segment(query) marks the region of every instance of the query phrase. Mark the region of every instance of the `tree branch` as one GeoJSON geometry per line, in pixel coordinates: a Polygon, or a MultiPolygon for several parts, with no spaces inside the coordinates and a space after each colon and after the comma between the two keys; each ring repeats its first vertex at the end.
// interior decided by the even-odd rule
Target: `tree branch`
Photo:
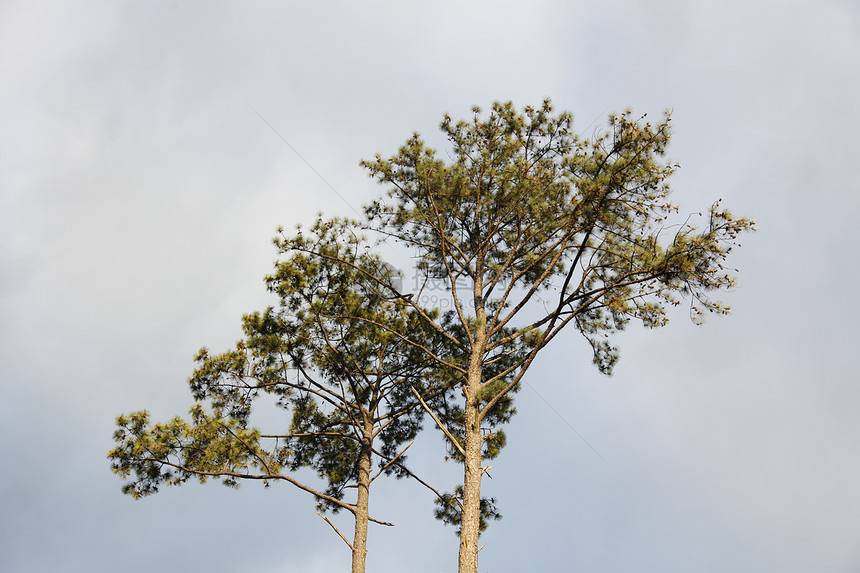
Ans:
{"type": "Polygon", "coordinates": [[[411,389],[423,407],[434,420],[442,431],[449,439],[459,452],[465,457],[465,452],[463,448],[451,433],[447,429],[427,405],[415,389],[412,387],[411,389]]]}
{"type": "Polygon", "coordinates": [[[324,515],[318,512],[315,513],[327,522],[338,535],[347,545],[351,551],[355,551],[352,545],[346,538],[330,520],[324,515]]]}

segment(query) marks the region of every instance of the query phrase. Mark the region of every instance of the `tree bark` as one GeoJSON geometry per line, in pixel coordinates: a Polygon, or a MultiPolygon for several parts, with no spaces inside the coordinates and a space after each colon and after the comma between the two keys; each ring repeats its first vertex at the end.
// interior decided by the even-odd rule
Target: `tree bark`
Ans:
{"type": "Polygon", "coordinates": [[[365,438],[362,442],[360,452],[357,485],[358,492],[354,515],[355,521],[354,539],[352,545],[352,573],[365,573],[367,549],[367,541],[369,518],[369,496],[372,444],[369,438],[365,438]]]}
{"type": "Polygon", "coordinates": [[[463,505],[461,513],[461,526],[459,556],[459,573],[478,573],[478,544],[480,532],[480,508],[482,468],[480,425],[477,420],[478,408],[473,406],[469,405],[466,412],[466,431],[464,448],[465,452],[464,474],[463,505]]]}
{"type": "Polygon", "coordinates": [[[478,573],[478,546],[480,531],[480,512],[482,469],[482,445],[479,392],[481,388],[483,355],[486,344],[486,316],[483,308],[479,306],[476,310],[477,318],[473,345],[471,350],[465,394],[465,451],[463,492],[459,554],[459,573],[478,573]]]}

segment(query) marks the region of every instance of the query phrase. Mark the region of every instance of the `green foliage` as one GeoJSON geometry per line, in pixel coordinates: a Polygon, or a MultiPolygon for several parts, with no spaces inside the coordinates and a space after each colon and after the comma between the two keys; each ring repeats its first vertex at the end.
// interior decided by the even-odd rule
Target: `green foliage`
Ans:
{"type": "Polygon", "coordinates": [[[403,242],[419,253],[422,269],[446,280],[451,293],[461,292],[454,305],[466,339],[478,308],[487,310],[486,329],[489,336],[487,364],[495,351],[523,357],[541,348],[571,321],[593,346],[597,367],[609,374],[618,356],[606,337],[636,318],[649,328],[667,324],[666,307],[680,304],[680,297],[690,296],[692,317],[699,322],[703,312],[726,313],[729,307],[709,298],[709,292],[731,288],[735,280],[723,263],[741,233],[754,227],[750,219],[734,217],[717,202],[708,211],[706,228],[698,230],[686,222],[673,225],[668,220],[679,208],[670,202],[667,179],[678,167],[663,160],[670,134],[670,116],[655,124],[634,117],[630,111],[610,116],[608,129],[587,139],[573,133],[573,117],[567,113],[555,114],[548,100],[539,108],[526,107],[521,114],[510,103],[494,104],[487,118],[475,107],[472,122],[453,122],[447,115],[440,127],[451,143],[450,162],[443,161],[414,134],[394,157],[362,162],[375,179],[390,187],[386,196],[367,207],[368,226],[403,242]],[[511,330],[514,317],[527,319],[522,327],[511,330]],[[467,278],[468,288],[457,287],[467,278]]]}
{"type": "Polygon", "coordinates": [[[125,478],[134,473],[136,479],[124,485],[123,492],[137,498],[156,493],[160,484],[178,485],[193,477],[204,483],[209,477],[220,476],[225,485],[238,487],[238,479],[253,477],[253,469],[264,469],[268,477],[276,477],[282,465],[278,457],[279,451],[267,452],[260,447],[260,435],[258,431],[240,427],[234,420],[225,419],[218,413],[211,417],[198,403],[191,411],[192,424],[176,418],[165,424],[152,424],[146,410],[117,418],[118,429],[113,436],[118,445],[108,456],[113,459],[112,470],[125,478]]]}
{"type": "MultiPolygon", "coordinates": [[[[435,500],[436,507],[434,511],[434,516],[447,525],[451,525],[456,527],[456,533],[458,536],[462,533],[460,528],[463,496],[463,486],[457,486],[454,492],[444,494],[435,500]]],[[[486,530],[489,524],[489,520],[500,520],[502,516],[498,511],[495,504],[496,502],[495,498],[482,498],[480,502],[480,519],[479,530],[482,532],[486,530]]]]}

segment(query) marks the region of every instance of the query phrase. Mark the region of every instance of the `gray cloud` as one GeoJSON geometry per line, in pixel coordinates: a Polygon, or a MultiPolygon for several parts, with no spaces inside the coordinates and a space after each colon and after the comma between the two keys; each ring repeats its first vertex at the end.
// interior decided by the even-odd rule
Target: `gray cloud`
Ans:
{"type": "MultiPolygon", "coordinates": [[[[693,327],[680,311],[667,328],[649,333],[634,328],[620,337],[622,360],[612,379],[600,377],[575,334],[559,340],[535,366],[529,382],[607,459],[605,463],[526,387],[506,447],[485,487],[506,516],[486,533],[482,570],[854,572],[860,564],[856,527],[858,460],[857,309],[851,286],[857,276],[853,223],[860,211],[855,166],[859,164],[860,14],[853,2],[610,2],[597,4],[552,2],[322,3],[304,6],[251,3],[6,3],[0,10],[0,348],[0,459],[0,568],[5,571],[190,570],[332,571],[347,563],[346,548],[312,512],[313,501],[291,489],[186,485],[138,503],[123,497],[105,459],[117,413],[147,407],[159,418],[183,413],[191,403],[185,384],[197,347],[224,348],[239,336],[240,314],[271,303],[260,280],[275,258],[269,240],[277,226],[309,221],[317,210],[345,216],[380,191],[356,165],[361,157],[391,153],[416,129],[441,147],[435,128],[444,113],[465,117],[470,107],[510,98],[522,106],[552,95],[557,107],[574,111],[581,129],[628,105],[653,115],[672,107],[676,134],[669,154],[683,165],[673,184],[682,207],[695,212],[722,196],[733,210],[756,217],[761,230],[736,255],[742,285],[728,296],[736,315],[693,327]],[[260,112],[350,204],[343,203],[254,113],[260,112]]],[[[413,484],[395,481],[377,490],[376,508],[399,526],[371,532],[369,565],[376,571],[454,571],[457,538],[432,519],[431,498],[413,484]]],[[[438,463],[442,445],[429,431],[411,458],[443,487],[456,483],[458,467],[438,463]]]]}

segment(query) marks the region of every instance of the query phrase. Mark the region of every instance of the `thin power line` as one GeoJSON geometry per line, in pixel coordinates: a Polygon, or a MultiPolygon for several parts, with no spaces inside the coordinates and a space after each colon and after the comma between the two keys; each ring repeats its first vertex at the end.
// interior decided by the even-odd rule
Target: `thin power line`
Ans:
{"type": "Polygon", "coordinates": [[[294,153],[320,178],[332,191],[358,215],[361,216],[361,213],[340,194],[303,156],[299,153],[297,149],[290,144],[255,108],[254,111],[258,116],[294,153]]]}
{"type": "Polygon", "coordinates": [[[561,419],[586,445],[588,445],[596,455],[608,465],[608,462],[564,417],[532,386],[527,382],[523,382],[561,419]]]}

